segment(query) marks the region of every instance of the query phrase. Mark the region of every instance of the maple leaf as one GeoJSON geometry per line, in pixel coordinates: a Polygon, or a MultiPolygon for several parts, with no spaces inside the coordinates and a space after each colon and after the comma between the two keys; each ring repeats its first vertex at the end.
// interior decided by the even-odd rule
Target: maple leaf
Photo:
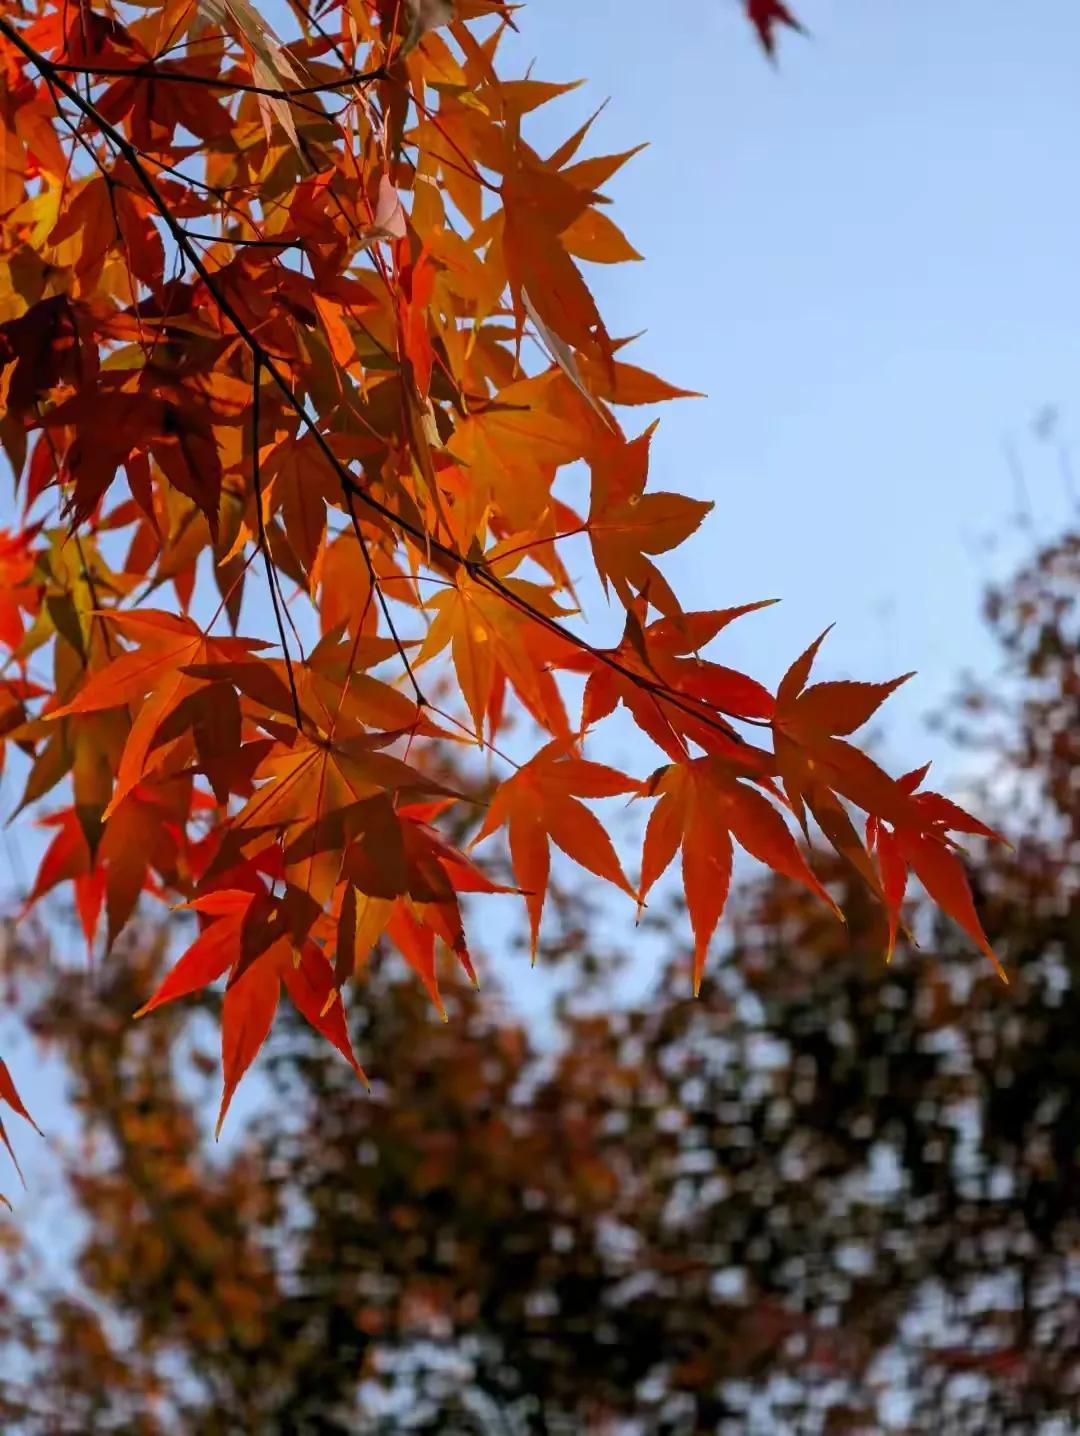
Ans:
{"type": "Polygon", "coordinates": [[[181,831],[188,818],[183,792],[178,790],[170,807],[160,800],[165,795],[159,790],[142,794],[137,786],[115,809],[105,827],[97,860],[104,867],[108,944],[112,944],[129,919],[141,894],[146,887],[149,869],[168,877],[174,874],[181,845],[181,831]]]}
{"type": "MultiPolygon", "coordinates": [[[[23,1103],[5,1062],[0,1058],[0,1101],[9,1107],[41,1135],[41,1131],[23,1103]]],[[[0,1119],[0,1139],[7,1151],[22,1181],[22,1174],[15,1152],[2,1119],[0,1119]]],[[[10,1203],[0,1193],[0,1201],[10,1207],[10,1203]]]]}
{"type": "Polygon", "coordinates": [[[559,652],[554,661],[588,675],[582,699],[582,728],[586,731],[623,703],[631,711],[637,724],[675,763],[688,756],[688,739],[742,767],[748,773],[769,771],[768,755],[742,739],[721,715],[749,718],[770,718],[775,707],[771,693],[742,672],[703,659],[699,652],[736,618],[771,605],[771,599],[722,610],[691,612],[642,627],[639,602],[629,611],[622,641],[616,649],[584,654],[559,652]]]}
{"type": "Polygon", "coordinates": [[[223,1093],[215,1128],[215,1136],[219,1136],[227,1112],[239,1083],[269,1035],[276,1013],[280,994],[281,974],[268,952],[262,959],[251,964],[238,980],[227,985],[222,1005],[221,1038],[223,1093]]]}
{"type": "Polygon", "coordinates": [[[532,958],[536,960],[540,923],[548,884],[551,841],[576,863],[633,896],[607,831],[579,798],[599,798],[639,791],[639,783],[609,767],[566,755],[557,744],[548,744],[538,755],[498,788],[472,845],[478,844],[505,824],[507,828],[515,878],[525,893],[530,925],[532,958]]]}
{"type": "Polygon", "coordinates": [[[195,993],[231,972],[222,1004],[222,1060],[224,1088],[216,1129],[219,1133],[236,1088],[272,1029],[282,984],[295,1007],[316,1030],[342,1054],[362,1079],[364,1075],[354,1055],[341,1004],[331,1006],[326,1002],[334,987],[332,966],[320,948],[310,941],[295,952],[287,938],[280,938],[258,953],[254,961],[244,962],[244,927],[259,902],[253,892],[220,890],[190,905],[213,919],[177,961],[152,996],[136,1014],[138,1018],[169,1002],[195,993]]]}
{"type": "Polygon", "coordinates": [[[616,360],[607,365],[585,358],[580,362],[579,373],[590,394],[618,405],[632,406],[653,404],[680,398],[699,398],[703,396],[697,392],[680,388],[637,366],[616,360]]]}
{"type": "Polygon", "coordinates": [[[866,722],[889,695],[912,675],[905,675],[886,683],[827,683],[805,687],[814,660],[828,629],[788,669],[778,689],[773,724],[776,756],[787,795],[804,826],[803,802],[818,816],[822,794],[833,789],[866,811],[880,817],[918,825],[915,809],[908,794],[866,755],[843,738],[866,722]]]}
{"type": "Polygon", "coordinates": [[[493,881],[440,833],[429,821],[445,802],[400,803],[395,810],[389,803],[372,800],[358,807],[348,826],[352,837],[344,851],[341,868],[345,878],[340,895],[335,931],[335,984],[338,989],[385,932],[421,978],[438,1010],[445,1016],[436,975],[436,945],[440,942],[453,953],[471,981],[476,981],[459,902],[459,893],[491,893],[515,891],[493,881]]]}
{"type": "Polygon", "coordinates": [[[187,675],[183,669],[203,663],[228,663],[249,658],[253,651],[269,646],[260,639],[209,638],[192,620],[145,608],[137,612],[105,614],[106,620],[126,635],[138,639],[140,647],[123,653],[90,677],[73,700],[49,713],[50,720],[131,704],[138,707],[117,768],[112,796],[103,816],[107,819],[129,792],[165,758],[168,749],[154,744],[162,725],[183,700],[201,686],[202,680],[187,675]]]}
{"type": "Polygon", "coordinates": [[[32,549],[33,531],[13,534],[0,530],[0,643],[10,651],[18,649],[23,637],[25,626],[25,615],[34,613],[39,599],[39,589],[33,578],[34,557],[32,549]]]}
{"type": "Polygon", "coordinates": [[[36,301],[23,314],[0,325],[0,366],[12,366],[6,376],[3,407],[21,422],[36,412],[40,400],[51,391],[63,385],[77,385],[93,378],[97,355],[87,344],[78,306],[64,293],[36,301]]]}
{"type": "Polygon", "coordinates": [[[978,921],[965,874],[946,832],[951,828],[997,839],[998,835],[939,794],[914,794],[925,770],[917,770],[900,780],[891,780],[869,757],[840,737],[861,726],[909,675],[881,684],[838,682],[804,686],[824,633],[789,669],[778,691],[774,722],[776,755],[786,792],[801,820],[804,801],[836,849],[854,865],[883,900],[889,918],[889,954],[895,944],[908,867],[914,870],[935,902],[961,925],[1005,977],[978,921]],[[878,860],[875,870],[836,794],[844,796],[868,813],[867,840],[876,847],[878,860]]]}
{"type": "Polygon", "coordinates": [[[231,132],[230,114],[222,103],[196,85],[183,82],[198,77],[201,68],[184,62],[148,61],[143,56],[145,75],[137,79],[117,78],[106,90],[99,102],[99,114],[108,121],[123,121],[129,126],[132,138],[141,149],[163,148],[173,144],[177,130],[187,130],[207,143],[222,142],[231,132]]]}
{"type": "Polygon", "coordinates": [[[632,442],[605,436],[590,456],[592,495],[588,526],[596,566],[602,580],[611,583],[624,605],[630,607],[636,595],[644,596],[667,617],[682,611],[672,590],[646,555],[664,554],[682,543],[697,529],[714,504],[673,493],[645,492],[650,442],[654,425],[632,442]]]}
{"type": "Polygon", "coordinates": [[[49,236],[49,244],[56,246],[77,235],[79,240],[75,270],[82,286],[88,289],[92,287],[117,240],[117,219],[110,186],[101,175],[94,175],[79,184],[73,198],[61,211],[56,225],[49,236]]]}
{"type": "Polygon", "coordinates": [[[107,916],[109,946],[128,921],[141,894],[151,885],[151,874],[164,881],[175,877],[182,832],[188,818],[189,794],[183,785],[172,785],[172,791],[158,790],[141,793],[137,787],[118,805],[104,828],[96,853],[91,852],[83,816],[72,806],[47,821],[58,830],[49,845],[26,903],[28,909],[62,881],[74,880],[78,909],[87,943],[92,946],[103,902],[107,916]]]}
{"type": "Polygon", "coordinates": [[[87,519],[97,508],[121,466],[125,467],[134,450],[150,454],[176,490],[193,500],[205,514],[212,539],[218,535],[222,473],[221,452],[215,424],[234,424],[249,396],[246,385],[238,389],[226,376],[214,379],[204,390],[196,382],[173,384],[144,372],[138,380],[123,374],[104,374],[95,387],[84,389],[49,411],[43,420],[50,434],[60,430],[75,434],[65,454],[65,465],[75,484],[67,508],[75,522],[87,519]]]}
{"type": "MultiPolygon", "coordinates": [[[[530,650],[536,625],[498,594],[461,571],[454,587],[437,594],[427,605],[435,616],[417,655],[417,665],[427,663],[449,645],[459,685],[479,738],[491,727],[492,703],[499,677],[509,681],[530,713],[546,729],[569,743],[570,731],[561,694],[550,672],[534,663],[530,650]]],[[[527,582],[510,578],[504,580],[505,589],[534,611],[553,617],[563,612],[543,589],[527,582]]]]}
{"type": "Polygon", "coordinates": [[[698,995],[710,942],[726,905],[731,876],[734,839],[746,852],[776,872],[800,882],[840,915],[835,903],[808,866],[781,814],[764,795],[718,759],[711,757],[670,765],[655,774],[647,790],[659,798],[646,826],[638,900],[643,905],[649,892],[671,863],[681,844],[683,884],[694,937],[693,990],[698,995]]]}
{"type": "Polygon", "coordinates": [[[774,58],[776,47],[775,31],[777,26],[786,26],[800,33],[805,33],[803,27],[789,8],[779,0],[745,0],[748,18],[755,29],[762,45],[768,55],[774,58]]]}
{"type": "Polygon", "coordinates": [[[509,282],[518,304],[523,306],[522,294],[527,294],[532,310],[539,316],[545,328],[573,350],[610,359],[612,344],[592,295],[560,236],[588,209],[590,195],[555,172],[519,154],[518,163],[505,174],[501,192],[504,210],[503,246],[509,282]]]}
{"type": "Polygon", "coordinates": [[[88,949],[92,947],[104,898],[105,875],[94,863],[83,826],[75,809],[68,808],[41,821],[42,825],[57,829],[40,862],[33,885],[23,906],[24,914],[43,897],[62,882],[73,882],[76,908],[88,949]]]}
{"type": "Polygon", "coordinates": [[[368,855],[367,879],[356,883],[373,896],[386,897],[408,890],[397,881],[393,831],[397,822],[390,794],[401,798],[449,794],[445,786],[399,758],[381,750],[395,735],[371,734],[328,740],[295,733],[290,744],[273,748],[254,769],[255,792],[228,823],[217,866],[264,843],[270,834],[279,838],[282,854],[282,875],[305,897],[301,925],[292,929],[295,941],[306,935],[336,888],[343,862],[349,862],[347,851],[360,846],[368,855]]]}
{"type": "Polygon", "coordinates": [[[1004,842],[1002,836],[943,796],[931,791],[917,791],[930,765],[905,774],[897,783],[905,792],[910,793],[922,823],[920,827],[897,824],[891,827],[873,816],[867,820],[867,845],[875,855],[880,870],[888,922],[887,961],[891,959],[899,929],[909,870],[915,873],[929,897],[966,932],[992,963],[999,977],[1007,983],[1007,976],[981,926],[957,843],[949,835],[951,831],[980,836],[990,841],[1004,842]]]}
{"type": "Polygon", "coordinates": [[[532,323],[550,357],[606,424],[608,419],[594,392],[585,381],[577,357],[569,344],[550,328],[530,298],[524,287],[520,294],[521,305],[532,323]]]}
{"type": "MultiPolygon", "coordinates": [[[[269,23],[248,0],[198,0],[199,6],[214,26],[234,29],[239,32],[251,57],[253,75],[257,83],[267,88],[286,89],[300,85],[298,74],[269,23]]],[[[270,116],[277,120],[297,150],[302,149],[288,101],[279,97],[261,94],[257,97],[268,131],[270,116]]]]}
{"type": "Polygon", "coordinates": [[[340,497],[340,487],[333,470],[308,435],[298,438],[289,435],[263,457],[263,477],[265,485],[265,509],[267,517],[280,509],[285,534],[305,574],[313,575],[324,544],[327,526],[326,504],[340,497]]]}

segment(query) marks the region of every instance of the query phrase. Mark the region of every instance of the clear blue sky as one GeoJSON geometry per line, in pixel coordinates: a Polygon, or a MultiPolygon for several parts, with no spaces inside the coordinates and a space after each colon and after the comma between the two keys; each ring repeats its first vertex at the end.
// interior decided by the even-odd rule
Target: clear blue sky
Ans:
{"type": "Polygon", "coordinates": [[[532,135],[560,139],[572,122],[610,96],[593,136],[603,152],[651,143],[608,187],[617,218],[646,262],[590,274],[613,333],[647,332],[634,354],[673,381],[708,392],[708,400],[666,407],[654,450],[654,482],[717,500],[717,509],[692,544],[679,592],[703,607],[775,595],[783,606],[732,631],[732,645],[760,677],[770,678],[826,624],[840,620],[822,658],[832,672],[879,678],[915,668],[920,674],[891,704],[890,743],[901,759],[926,747],[920,716],[947,692],[959,665],[994,662],[978,613],[984,579],[1024,552],[1002,440],[1013,437],[1026,464],[1032,504],[1045,536],[1062,524],[1067,506],[1053,456],[1030,440],[1029,419],[1047,401],[1061,402],[1066,437],[1080,349],[1075,148],[1080,126],[1080,6],[1073,0],[1040,0],[1038,7],[973,0],[791,0],[812,38],[783,33],[777,69],[763,61],[736,0],[690,0],[663,6],[636,0],[539,0],[520,11],[515,53],[542,78],[587,78],[584,89],[540,113],[532,135]],[[1006,541],[991,555],[984,544],[989,532],[1006,541]]]}

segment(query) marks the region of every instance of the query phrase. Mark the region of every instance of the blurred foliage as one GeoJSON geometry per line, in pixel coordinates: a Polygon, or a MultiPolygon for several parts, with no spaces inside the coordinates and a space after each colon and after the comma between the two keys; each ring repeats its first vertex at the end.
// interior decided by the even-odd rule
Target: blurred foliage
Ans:
{"type": "Polygon", "coordinates": [[[79,1135],[61,1150],[80,1222],[72,1281],[49,1283],[30,1228],[3,1227],[9,1273],[0,1306],[4,1369],[0,1414],[5,1432],[242,1433],[656,1433],[1071,1433],[1080,1407],[1080,1042],[1080,536],[1048,549],[988,606],[1008,667],[990,689],[969,688],[948,716],[961,741],[992,745],[990,795],[1017,850],[978,855],[980,915],[1013,980],[1007,992],[959,934],[912,910],[924,946],[883,966],[880,922],[838,865],[823,871],[849,916],[847,933],[805,892],[771,881],[743,891],[729,947],[698,1002],[683,1000],[685,959],[642,1004],[596,1015],[588,998],[617,984],[617,965],[585,951],[567,899],[565,959],[578,974],[558,1015],[559,1042],[545,1050],[491,996],[449,986],[445,1027],[417,983],[380,961],[358,991],[355,1044],[375,1084],[369,1094],[298,1019],[275,1034],[263,1065],[267,1094],[241,1148],[216,1152],[205,1131],[211,1026],[196,1009],[129,1021],[163,962],[163,937],[134,942],[95,972],[21,987],[35,1032],[64,1057],[79,1135]]]}

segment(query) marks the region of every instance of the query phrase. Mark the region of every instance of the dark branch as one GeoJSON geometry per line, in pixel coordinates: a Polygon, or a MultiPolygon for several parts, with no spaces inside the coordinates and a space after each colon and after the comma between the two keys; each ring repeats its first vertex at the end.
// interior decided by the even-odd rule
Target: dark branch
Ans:
{"type": "Polygon", "coordinates": [[[268,248],[303,248],[302,241],[295,239],[256,238],[249,239],[197,232],[185,228],[184,232],[190,240],[205,243],[220,243],[233,246],[268,248]]]}
{"type": "MultiPolygon", "coordinates": [[[[151,64],[130,67],[101,65],[89,66],[50,62],[41,57],[52,73],[81,75],[99,79],[145,79],[161,82],[192,84],[227,92],[246,93],[287,101],[327,93],[333,93],[367,84],[386,77],[383,67],[377,67],[369,71],[353,71],[334,80],[287,88],[270,87],[238,80],[229,80],[151,64]]],[[[5,21],[4,32],[13,38],[18,32],[5,21]]]]}
{"type": "Polygon", "coordinates": [[[304,725],[291,657],[283,624],[275,572],[266,531],[261,480],[259,425],[260,421],[260,400],[262,361],[255,356],[252,395],[252,476],[257,515],[259,542],[263,557],[274,615],[287,673],[297,727],[302,733],[304,725]]]}

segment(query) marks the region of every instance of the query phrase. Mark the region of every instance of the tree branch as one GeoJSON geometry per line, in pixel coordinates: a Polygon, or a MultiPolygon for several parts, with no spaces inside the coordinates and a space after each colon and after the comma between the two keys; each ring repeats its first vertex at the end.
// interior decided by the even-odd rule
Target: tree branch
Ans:
{"type": "MultiPolygon", "coordinates": [[[[226,92],[247,93],[287,101],[365,85],[387,76],[382,65],[369,71],[354,71],[335,80],[288,88],[276,88],[238,80],[225,80],[218,77],[200,75],[177,69],[166,69],[155,64],[128,67],[122,66],[83,66],[66,63],[53,63],[40,57],[55,75],[66,74],[80,75],[98,79],[145,79],[160,82],[193,84],[226,92]]],[[[16,32],[5,21],[4,32],[12,38],[16,32]]]]}
{"type": "Polygon", "coordinates": [[[354,496],[400,532],[411,538],[425,554],[435,553],[449,565],[460,570],[556,636],[662,702],[704,723],[738,746],[751,746],[716,709],[646,676],[620,661],[611,650],[599,648],[519,597],[483,561],[470,558],[396,512],[358,483],[337,455],[284,374],[225,293],[216,284],[213,274],[173,214],[137,148],[59,73],[60,69],[39,52],[7,18],[0,15],[0,32],[83,113],[124,158],[168,228],[181,253],[205,285],[216,305],[279,391],[283,399],[332,468],[345,494],[354,496]]]}

